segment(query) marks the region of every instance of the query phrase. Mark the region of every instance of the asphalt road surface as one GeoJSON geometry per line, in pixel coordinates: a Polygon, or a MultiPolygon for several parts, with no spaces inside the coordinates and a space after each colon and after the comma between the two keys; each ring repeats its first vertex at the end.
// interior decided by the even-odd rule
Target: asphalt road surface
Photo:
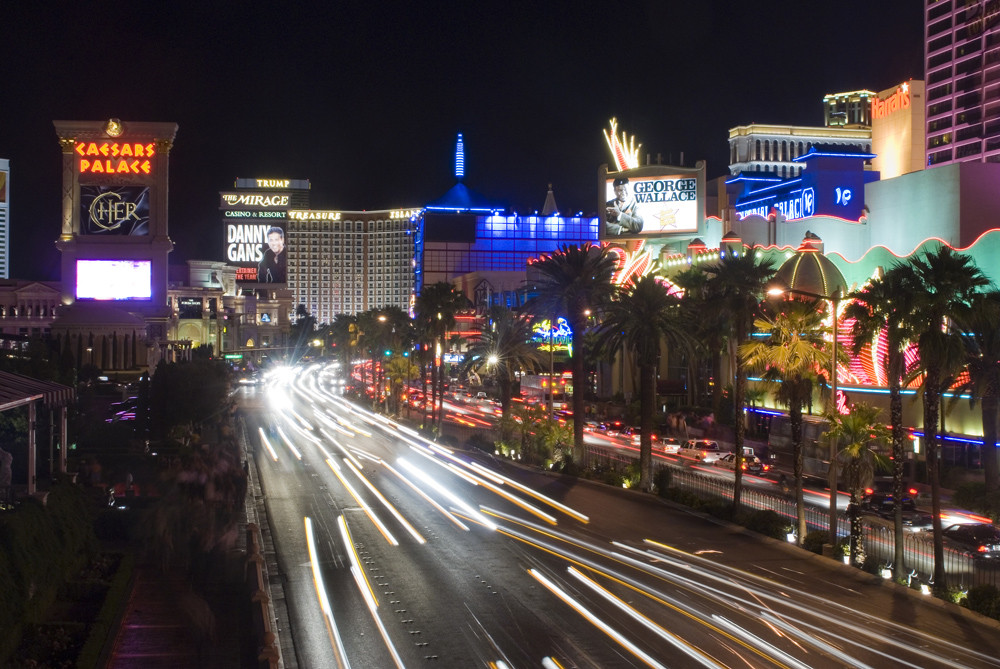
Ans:
{"type": "Polygon", "coordinates": [[[419,438],[413,431],[347,403],[336,392],[338,377],[318,366],[273,380],[244,405],[276,551],[295,655],[285,662],[302,667],[897,667],[1000,667],[1000,625],[954,607],[878,582],[856,570],[670,506],[650,496],[532,470],[462,452],[451,452],[419,438]]]}

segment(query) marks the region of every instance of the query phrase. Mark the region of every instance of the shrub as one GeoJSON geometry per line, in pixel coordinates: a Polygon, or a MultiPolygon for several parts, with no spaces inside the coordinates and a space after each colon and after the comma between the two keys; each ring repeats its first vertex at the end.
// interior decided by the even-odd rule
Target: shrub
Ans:
{"type": "Polygon", "coordinates": [[[789,521],[773,510],[758,510],[745,514],[741,514],[736,521],[743,525],[748,529],[776,539],[785,540],[789,529],[789,521]]]}
{"type": "Polygon", "coordinates": [[[494,444],[492,440],[480,432],[476,431],[471,434],[466,443],[467,448],[481,451],[492,454],[494,451],[494,444]]]}
{"type": "Polygon", "coordinates": [[[671,483],[672,477],[672,470],[668,467],[661,467],[656,470],[654,478],[655,485],[658,493],[661,497],[665,497],[671,483]]]}
{"type": "Polygon", "coordinates": [[[1000,590],[995,586],[987,584],[973,587],[968,592],[966,599],[966,604],[968,608],[980,614],[994,618],[1000,617],[1000,590]]]}
{"type": "Polygon", "coordinates": [[[804,538],[802,547],[816,554],[822,554],[823,546],[829,542],[829,532],[826,530],[815,530],[808,533],[804,538]]]}
{"type": "Polygon", "coordinates": [[[720,500],[711,500],[713,501],[704,502],[701,508],[705,512],[715,517],[723,520],[732,521],[734,518],[732,504],[726,501],[720,500]]]}

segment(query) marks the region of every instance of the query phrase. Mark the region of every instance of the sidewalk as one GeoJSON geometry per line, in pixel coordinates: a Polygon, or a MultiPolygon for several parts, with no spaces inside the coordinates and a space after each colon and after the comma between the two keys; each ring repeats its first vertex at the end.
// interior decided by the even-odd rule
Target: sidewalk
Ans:
{"type": "Polygon", "coordinates": [[[249,622],[245,620],[247,607],[246,596],[239,581],[235,582],[230,573],[219,579],[206,579],[205,593],[195,592],[184,578],[164,573],[155,566],[144,564],[136,567],[131,593],[106,666],[112,669],[148,669],[190,667],[218,668],[252,666],[246,663],[248,651],[246,640],[249,622]]]}

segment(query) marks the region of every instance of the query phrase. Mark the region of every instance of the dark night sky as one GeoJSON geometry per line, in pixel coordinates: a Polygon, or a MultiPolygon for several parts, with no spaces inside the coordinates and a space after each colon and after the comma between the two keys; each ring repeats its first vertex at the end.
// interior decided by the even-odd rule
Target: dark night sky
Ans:
{"type": "Polygon", "coordinates": [[[707,161],[709,179],[726,172],[728,128],[752,122],[821,125],[823,94],[865,88],[879,90],[922,75],[922,3],[910,0],[827,3],[796,0],[722,1],[524,2],[391,3],[199,2],[5,2],[0,14],[0,91],[0,156],[11,163],[12,278],[58,279],[60,153],[52,120],[170,121],[180,124],[170,164],[170,235],[176,244],[172,264],[192,258],[222,259],[223,238],[217,192],[232,187],[235,177],[310,178],[313,208],[354,210],[421,206],[452,187],[455,133],[465,134],[467,186],[519,212],[540,209],[551,181],[562,212],[594,212],[597,166],[610,161],[602,132],[611,116],[652,155],[707,161]]]}

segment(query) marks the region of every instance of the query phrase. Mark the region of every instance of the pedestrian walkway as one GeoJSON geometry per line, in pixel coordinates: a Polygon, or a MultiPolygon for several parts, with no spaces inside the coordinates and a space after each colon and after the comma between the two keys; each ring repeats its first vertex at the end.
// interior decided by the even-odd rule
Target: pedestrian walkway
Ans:
{"type": "Polygon", "coordinates": [[[107,665],[111,669],[150,669],[186,667],[224,668],[245,666],[247,621],[240,614],[247,606],[239,583],[233,583],[231,578],[224,578],[209,584],[204,593],[195,592],[185,578],[168,574],[151,565],[141,565],[136,568],[131,593],[107,665]]]}

